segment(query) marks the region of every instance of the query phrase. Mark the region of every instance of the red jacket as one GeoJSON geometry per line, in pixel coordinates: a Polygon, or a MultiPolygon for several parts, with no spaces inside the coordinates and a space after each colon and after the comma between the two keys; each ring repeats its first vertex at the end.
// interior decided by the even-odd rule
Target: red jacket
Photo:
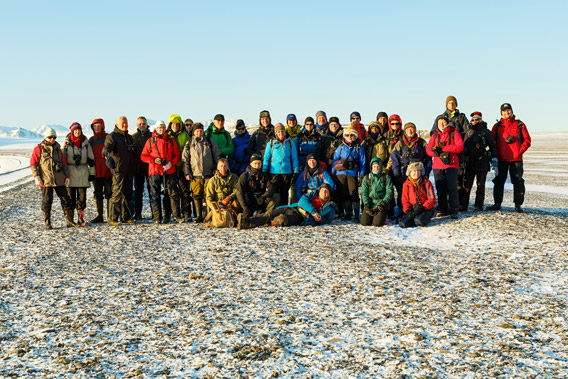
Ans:
{"type": "Polygon", "coordinates": [[[95,134],[94,136],[90,137],[89,142],[92,148],[95,159],[95,178],[110,178],[111,174],[110,170],[106,165],[106,161],[102,153],[102,152],[107,134],[105,131],[105,127],[103,119],[95,119],[91,124],[91,129],[93,124],[100,123],[102,127],[102,130],[100,134],[95,134]]]}
{"type": "Polygon", "coordinates": [[[452,126],[448,125],[442,134],[439,129],[431,136],[426,151],[429,156],[433,157],[433,161],[432,168],[435,169],[459,168],[459,161],[458,154],[464,150],[463,140],[459,132],[452,126]],[[443,163],[440,157],[435,157],[431,147],[442,145],[442,152],[450,152],[450,164],[445,164],[443,163]]]}
{"type": "Polygon", "coordinates": [[[522,161],[522,155],[531,145],[531,138],[524,123],[520,120],[516,120],[514,115],[513,115],[507,119],[502,119],[493,126],[492,133],[497,145],[497,150],[498,160],[507,162],[522,161]],[[504,140],[509,136],[513,136],[513,143],[507,144],[504,140]]]}
{"type": "Polygon", "coordinates": [[[432,183],[425,177],[418,183],[414,183],[408,179],[403,183],[402,196],[402,202],[403,210],[405,213],[412,208],[417,202],[417,196],[426,210],[430,210],[434,208],[436,204],[436,199],[432,183]]]}
{"type": "Polygon", "coordinates": [[[173,165],[166,171],[167,175],[175,173],[176,169],[176,164],[180,159],[180,152],[177,143],[166,133],[159,137],[154,130],[151,138],[148,139],[141,154],[140,159],[144,162],[148,163],[149,171],[149,176],[154,175],[163,175],[163,168],[162,164],[155,164],[155,158],[166,159],[173,165]]]}
{"type": "Polygon", "coordinates": [[[351,124],[351,128],[352,126],[357,132],[359,136],[360,142],[361,145],[365,140],[367,137],[367,132],[363,124],[360,123],[359,125],[355,125],[351,124]]]}

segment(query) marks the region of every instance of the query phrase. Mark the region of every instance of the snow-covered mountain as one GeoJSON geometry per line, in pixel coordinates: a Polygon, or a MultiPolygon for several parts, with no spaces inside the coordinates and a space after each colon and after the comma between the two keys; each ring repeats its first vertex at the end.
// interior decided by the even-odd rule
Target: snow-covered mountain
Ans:
{"type": "Polygon", "coordinates": [[[64,136],[69,133],[69,129],[66,127],[62,125],[56,124],[52,125],[44,124],[32,130],[34,132],[40,135],[42,138],[44,134],[47,129],[50,128],[54,129],[58,135],[59,136],[64,136]]]}
{"type": "Polygon", "coordinates": [[[0,137],[19,138],[31,139],[35,139],[42,138],[42,135],[32,131],[18,127],[14,127],[0,126],[0,137]]]}

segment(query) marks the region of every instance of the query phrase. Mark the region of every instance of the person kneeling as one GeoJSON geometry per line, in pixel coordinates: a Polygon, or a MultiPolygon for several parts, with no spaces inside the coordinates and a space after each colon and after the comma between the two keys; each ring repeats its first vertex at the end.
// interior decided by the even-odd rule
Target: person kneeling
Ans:
{"type": "Polygon", "coordinates": [[[426,226],[431,220],[434,214],[434,208],[436,204],[436,199],[433,186],[425,175],[425,170],[422,162],[414,162],[409,165],[407,171],[407,180],[404,182],[402,192],[402,204],[404,213],[399,223],[400,227],[404,228],[416,226],[426,226]]]}
{"type": "Polygon", "coordinates": [[[323,183],[318,191],[303,195],[298,203],[288,206],[278,208],[259,216],[247,218],[240,214],[238,217],[238,229],[247,229],[261,226],[270,222],[274,226],[309,225],[325,225],[332,222],[337,208],[335,204],[331,199],[331,188],[329,184],[323,183]]]}
{"type": "Polygon", "coordinates": [[[360,223],[364,226],[368,226],[372,224],[374,226],[384,226],[388,210],[388,206],[393,197],[393,187],[390,175],[383,173],[382,162],[380,158],[373,158],[371,161],[371,171],[362,182],[361,195],[364,205],[364,212],[362,213],[360,223]]]}

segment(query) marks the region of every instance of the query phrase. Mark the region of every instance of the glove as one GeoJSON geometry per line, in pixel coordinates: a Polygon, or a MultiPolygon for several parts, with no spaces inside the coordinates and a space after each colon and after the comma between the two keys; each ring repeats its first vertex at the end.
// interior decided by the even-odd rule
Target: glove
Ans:
{"type": "Polygon", "coordinates": [[[163,166],[164,171],[168,171],[172,166],[172,163],[168,161],[168,163],[167,164],[163,166]]]}
{"type": "Polygon", "coordinates": [[[65,178],[65,182],[63,183],[65,183],[65,187],[69,187],[70,183],[70,179],[69,178],[65,178]]]}
{"type": "Polygon", "coordinates": [[[193,181],[194,178],[192,174],[188,174],[187,173],[186,178],[188,181],[193,181]]]}
{"type": "Polygon", "coordinates": [[[416,215],[416,213],[412,210],[414,209],[411,209],[407,211],[406,210],[405,215],[411,219],[414,219],[416,215]]]}
{"type": "Polygon", "coordinates": [[[363,180],[364,176],[363,175],[359,175],[358,178],[358,186],[361,187],[363,180]]]}
{"type": "Polygon", "coordinates": [[[508,144],[509,144],[513,143],[514,139],[514,137],[509,135],[504,141],[508,144]]]}
{"type": "Polygon", "coordinates": [[[415,204],[413,208],[414,213],[417,214],[421,213],[425,210],[424,206],[420,203],[419,202],[415,204]]]}
{"type": "Polygon", "coordinates": [[[35,176],[34,179],[37,186],[42,186],[44,184],[43,181],[40,176],[35,176]]]}
{"type": "Polygon", "coordinates": [[[221,204],[226,207],[227,206],[231,203],[232,199],[229,195],[228,197],[227,197],[220,202],[220,204],[221,204]]]}
{"type": "Polygon", "coordinates": [[[88,177],[88,181],[90,182],[94,181],[95,177],[95,175],[89,175],[88,177]]]}
{"type": "Polygon", "coordinates": [[[248,207],[244,207],[242,211],[242,217],[248,219],[250,216],[251,218],[252,213],[250,209],[248,207]]]}
{"type": "Polygon", "coordinates": [[[258,205],[263,205],[265,201],[266,198],[263,196],[259,196],[261,197],[258,197],[256,201],[258,205]]]}
{"type": "Polygon", "coordinates": [[[87,162],[88,166],[90,167],[94,167],[95,165],[95,161],[93,159],[89,158],[88,157],[87,162]]]}
{"type": "Polygon", "coordinates": [[[364,208],[364,210],[369,216],[374,217],[376,214],[376,212],[373,208],[372,210],[369,205],[365,205],[364,208]]]}
{"type": "Polygon", "coordinates": [[[382,202],[373,209],[378,213],[385,213],[385,206],[384,202],[382,202]]]}
{"type": "Polygon", "coordinates": [[[154,161],[155,164],[157,164],[161,165],[162,163],[162,162],[161,158],[156,158],[154,161]]]}
{"type": "Polygon", "coordinates": [[[439,157],[440,153],[442,152],[442,148],[438,146],[434,146],[436,147],[432,147],[432,152],[433,152],[435,157],[439,157]]]}

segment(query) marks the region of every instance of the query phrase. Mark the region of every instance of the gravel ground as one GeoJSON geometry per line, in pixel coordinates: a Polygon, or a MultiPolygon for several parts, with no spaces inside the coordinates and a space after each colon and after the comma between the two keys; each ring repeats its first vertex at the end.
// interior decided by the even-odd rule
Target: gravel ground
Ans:
{"type": "Polygon", "coordinates": [[[506,192],[503,212],[463,213],[458,220],[435,219],[430,227],[404,230],[392,225],[380,229],[339,222],[323,227],[262,228],[251,230],[214,230],[202,225],[153,225],[149,222],[112,228],[105,225],[71,229],[63,228],[63,217],[59,205],[54,207],[54,231],[43,231],[39,191],[30,183],[0,194],[1,236],[0,251],[0,377],[74,378],[289,377],[308,378],[427,377],[478,378],[487,377],[568,377],[567,279],[568,275],[567,196],[529,192],[523,214],[512,213],[512,193],[506,192]]]}

